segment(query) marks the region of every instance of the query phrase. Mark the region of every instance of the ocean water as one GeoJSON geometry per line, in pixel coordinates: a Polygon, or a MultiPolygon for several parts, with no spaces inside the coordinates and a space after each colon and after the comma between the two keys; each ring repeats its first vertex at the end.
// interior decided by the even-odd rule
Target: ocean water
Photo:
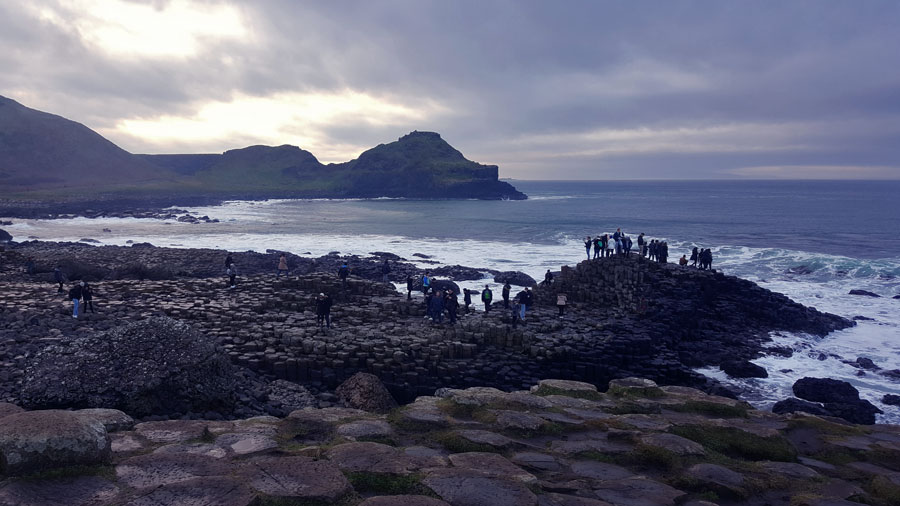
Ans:
{"type": "MultiPolygon", "coordinates": [[[[362,255],[376,251],[392,252],[425,266],[413,253],[423,253],[442,264],[459,264],[473,267],[523,271],[540,280],[546,270],[574,264],[585,258],[581,237],[622,229],[629,235],[668,240],[671,260],[695,246],[712,248],[715,267],[784,294],[801,303],[850,318],[865,317],[857,326],[822,337],[785,333],[773,333],[774,345],[790,346],[796,351],[791,358],[768,356],[755,360],[771,374],[767,379],[731,380],[717,369],[707,368],[699,371],[741,388],[750,402],[763,409],[790,395],[792,383],[803,376],[829,377],[852,382],[864,397],[885,411],[878,422],[900,424],[900,408],[881,404],[884,393],[900,394],[900,382],[872,372],[857,377],[858,370],[847,363],[864,356],[885,370],[900,369],[900,300],[892,299],[900,290],[900,181],[797,181],[583,182],[513,181],[514,185],[531,197],[525,201],[310,200],[235,201],[219,206],[191,208],[193,215],[220,219],[220,223],[197,225],[150,219],[17,220],[6,229],[19,240],[32,237],[44,240],[74,240],[91,237],[105,244],[125,245],[128,240],[172,247],[212,247],[235,251],[276,249],[317,256],[333,251],[362,255]],[[850,289],[864,289],[883,296],[879,298],[847,295],[850,289]]],[[[492,281],[487,280],[459,283],[471,289],[492,281]]]]}

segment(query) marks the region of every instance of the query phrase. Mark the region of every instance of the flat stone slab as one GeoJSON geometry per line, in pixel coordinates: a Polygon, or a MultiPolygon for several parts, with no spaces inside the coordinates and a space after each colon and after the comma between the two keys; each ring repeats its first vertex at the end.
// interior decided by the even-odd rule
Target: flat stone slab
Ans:
{"type": "Polygon", "coordinates": [[[219,436],[215,442],[216,446],[224,448],[235,455],[248,455],[268,452],[278,448],[278,443],[273,439],[267,435],[259,434],[231,433],[219,436]]]}
{"type": "Polygon", "coordinates": [[[415,468],[446,467],[450,464],[446,452],[423,446],[413,446],[402,449],[405,456],[409,458],[415,468]]]}
{"type": "Polygon", "coordinates": [[[546,423],[545,419],[538,416],[522,412],[505,410],[497,412],[496,425],[502,429],[509,429],[529,431],[537,430],[546,423]]]}
{"type": "Polygon", "coordinates": [[[594,494],[600,499],[617,506],[670,506],[675,504],[675,500],[686,493],[659,482],[643,477],[635,477],[626,479],[598,482],[594,488],[594,494]]]}
{"type": "Polygon", "coordinates": [[[535,452],[521,452],[513,455],[511,461],[517,465],[541,471],[558,471],[563,468],[556,458],[551,455],[535,452]]]}
{"type": "Polygon", "coordinates": [[[217,459],[201,455],[180,453],[157,453],[129,458],[116,466],[116,474],[120,482],[133,488],[140,489],[161,486],[201,477],[216,476],[223,476],[229,474],[231,470],[229,466],[217,459]]]}
{"type": "Polygon", "coordinates": [[[119,488],[111,482],[96,476],[85,476],[83,477],[48,480],[23,480],[9,481],[0,487],[0,505],[5,506],[83,506],[103,504],[114,499],[119,492],[119,488]]]}
{"type": "Polygon", "coordinates": [[[411,460],[404,454],[397,449],[388,445],[371,442],[355,442],[338,445],[330,449],[327,454],[329,460],[341,470],[350,472],[361,471],[376,473],[405,475],[410,473],[413,467],[411,460]]]}
{"type": "Polygon", "coordinates": [[[435,470],[430,473],[423,479],[422,483],[443,499],[454,506],[537,506],[537,498],[526,485],[520,482],[486,476],[478,471],[448,468],[435,470]]]}
{"type": "Polygon", "coordinates": [[[592,409],[576,408],[563,408],[563,411],[571,415],[586,420],[602,420],[613,419],[617,416],[603,411],[599,408],[592,409]]]}
{"type": "Polygon", "coordinates": [[[331,407],[322,409],[310,408],[306,408],[289,413],[288,418],[303,420],[312,420],[320,422],[337,423],[352,418],[371,416],[371,413],[362,410],[350,408],[331,407]]]}
{"type": "Polygon", "coordinates": [[[571,470],[576,476],[598,480],[619,480],[634,477],[634,473],[623,467],[608,463],[596,461],[578,461],[571,464],[571,470]]]}
{"type": "Polygon", "coordinates": [[[453,433],[473,443],[488,445],[497,448],[504,448],[513,444],[513,440],[505,436],[492,432],[484,430],[460,430],[453,433]]]}
{"type": "Polygon", "coordinates": [[[93,418],[101,422],[109,433],[132,429],[135,424],[133,418],[120,410],[99,408],[91,408],[73,411],[76,415],[93,418]]]}
{"type": "Polygon", "coordinates": [[[170,420],[166,421],[146,422],[135,425],[134,429],[136,433],[151,441],[159,443],[171,443],[182,442],[194,439],[198,439],[202,437],[209,422],[190,420],[170,420]]]}
{"type": "Polygon", "coordinates": [[[401,495],[399,496],[379,496],[368,498],[358,505],[361,506],[450,506],[452,505],[444,501],[426,496],[416,495],[401,495]]]}
{"type": "Polygon", "coordinates": [[[585,423],[584,420],[559,413],[547,412],[536,415],[547,421],[567,425],[582,425],[585,423]]]}
{"type": "Polygon", "coordinates": [[[734,494],[739,494],[741,491],[740,487],[744,484],[744,478],[741,474],[719,465],[706,463],[702,463],[689,467],[684,474],[687,477],[712,487],[734,494]]]}
{"type": "Polygon", "coordinates": [[[488,476],[510,479],[522,482],[528,484],[533,484],[538,482],[536,477],[520,468],[501,455],[493,453],[479,452],[467,452],[449,455],[449,459],[453,466],[457,468],[468,469],[479,471],[488,476]]]}
{"type": "Polygon", "coordinates": [[[696,442],[674,434],[660,433],[650,433],[640,437],[640,442],[645,445],[661,448],[679,455],[703,455],[706,453],[702,445],[696,442]]]}
{"type": "Polygon", "coordinates": [[[571,495],[555,493],[547,493],[539,496],[539,506],[614,506],[607,502],[595,499],[571,495]]]}
{"type": "Polygon", "coordinates": [[[162,446],[153,451],[154,454],[194,454],[219,459],[227,457],[229,453],[226,449],[211,443],[176,443],[162,446]]]}
{"type": "Polygon", "coordinates": [[[595,385],[588,383],[576,381],[555,379],[546,379],[541,381],[530,389],[533,393],[543,387],[544,387],[567,392],[580,393],[585,393],[598,392],[597,388],[595,385]]]}
{"type": "Polygon", "coordinates": [[[130,434],[113,434],[111,437],[111,449],[112,453],[130,453],[139,450],[143,448],[143,443],[137,438],[130,434]]]}
{"type": "Polygon", "coordinates": [[[222,477],[202,477],[165,485],[154,489],[128,502],[125,506],[153,506],[168,505],[191,506],[250,506],[256,500],[257,494],[248,487],[233,479],[222,477]]]}
{"type": "Polygon", "coordinates": [[[654,415],[636,414],[617,415],[616,420],[624,423],[641,430],[649,430],[662,431],[666,430],[672,426],[672,424],[660,416],[654,415]]]}
{"type": "Polygon", "coordinates": [[[25,411],[24,409],[14,404],[6,402],[0,402],[0,418],[25,411]]]}
{"type": "Polygon", "coordinates": [[[594,452],[614,454],[620,454],[630,452],[633,448],[631,445],[620,442],[609,441],[605,439],[584,439],[586,440],[564,441],[551,441],[550,450],[555,453],[559,453],[565,455],[573,455],[586,452],[594,452]]]}
{"type": "Polygon", "coordinates": [[[393,430],[390,424],[383,420],[361,420],[341,425],[337,427],[337,434],[345,437],[352,438],[387,437],[393,434],[393,430]]]}
{"type": "Polygon", "coordinates": [[[353,490],[342,472],[332,463],[300,456],[290,456],[292,457],[264,458],[248,461],[240,472],[246,479],[249,486],[268,496],[289,499],[298,499],[334,502],[353,490]]]}
{"type": "Polygon", "coordinates": [[[785,462],[761,462],[760,464],[766,469],[774,473],[792,478],[805,479],[815,479],[821,477],[821,474],[807,466],[801,464],[785,462]]]}

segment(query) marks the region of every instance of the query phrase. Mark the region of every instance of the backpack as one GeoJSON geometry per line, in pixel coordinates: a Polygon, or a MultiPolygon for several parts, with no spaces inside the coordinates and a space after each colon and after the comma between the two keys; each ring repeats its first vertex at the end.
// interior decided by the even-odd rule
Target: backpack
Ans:
{"type": "Polygon", "coordinates": [[[485,289],[482,293],[482,300],[488,302],[492,301],[492,291],[488,289],[485,289]]]}

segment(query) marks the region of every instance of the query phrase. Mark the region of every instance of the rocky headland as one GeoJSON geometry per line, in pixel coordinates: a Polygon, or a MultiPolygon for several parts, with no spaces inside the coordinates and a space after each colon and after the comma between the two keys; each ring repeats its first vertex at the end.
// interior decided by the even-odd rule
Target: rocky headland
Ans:
{"type": "MultiPolygon", "coordinates": [[[[422,272],[396,255],[302,257],[288,254],[289,277],[275,278],[278,253],[231,252],[240,273],[236,290],[226,288],[223,250],[157,248],[148,244],[117,247],[31,241],[6,245],[0,270],[0,401],[0,461],[5,478],[0,484],[0,504],[538,504],[542,505],[719,504],[843,504],[848,500],[887,505],[900,495],[900,433],[895,426],[871,425],[877,410],[843,382],[803,381],[776,414],[752,409],[733,392],[692,370],[700,366],[720,366],[730,374],[761,374],[747,361],[767,351],[768,332],[782,329],[821,335],[854,323],[798,304],[747,281],[720,273],[656,264],[637,256],[586,261],[558,272],[552,285],[535,285],[536,304],[516,327],[499,300],[490,312],[469,312],[454,326],[427,320],[420,292],[410,300],[381,278],[380,264],[388,258],[395,283],[422,272]],[[71,302],[57,293],[51,269],[60,264],[71,282],[86,280],[93,286],[95,311],[71,318],[71,302]],[[331,329],[318,329],[315,320],[315,295],[328,292],[334,299],[331,329]],[[554,303],[557,291],[569,294],[567,315],[559,319],[554,303]],[[334,273],[344,261],[354,269],[345,287],[334,273]],[[29,257],[36,261],[32,275],[22,268],[29,257]]],[[[435,266],[445,283],[510,274],[454,266],[435,266]]]]}

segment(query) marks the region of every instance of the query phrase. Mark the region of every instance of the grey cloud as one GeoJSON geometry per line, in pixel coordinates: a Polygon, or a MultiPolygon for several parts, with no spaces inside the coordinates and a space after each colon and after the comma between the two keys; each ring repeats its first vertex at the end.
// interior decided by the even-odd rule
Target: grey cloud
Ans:
{"type": "MultiPolygon", "coordinates": [[[[844,2],[617,2],[465,1],[303,2],[284,0],[236,3],[253,35],[249,41],[226,40],[214,42],[196,58],[118,60],[88,48],[74,33],[34,19],[16,2],[0,0],[0,64],[10,71],[0,74],[0,95],[23,90],[41,97],[37,106],[99,128],[110,128],[122,119],[187,114],[207,100],[227,101],[235,93],[259,96],[282,92],[356,90],[400,102],[434,99],[449,110],[425,125],[412,120],[391,125],[329,124],[319,132],[338,144],[369,146],[392,140],[410,129],[437,130],[472,159],[501,165],[501,174],[532,177],[618,177],[622,172],[642,177],[723,177],[724,170],[749,166],[839,164],[900,165],[895,139],[900,121],[900,4],[892,1],[844,2]],[[692,128],[747,123],[816,125],[811,130],[795,132],[802,151],[670,153],[571,156],[591,149],[591,144],[550,146],[531,162],[521,160],[521,141],[540,135],[576,136],[599,129],[692,128]]],[[[193,151],[217,151],[259,140],[251,133],[198,146],[193,151]]],[[[138,139],[127,139],[130,150],[152,147],[138,139]]],[[[190,146],[177,145],[171,151],[191,151],[190,146]]]]}

